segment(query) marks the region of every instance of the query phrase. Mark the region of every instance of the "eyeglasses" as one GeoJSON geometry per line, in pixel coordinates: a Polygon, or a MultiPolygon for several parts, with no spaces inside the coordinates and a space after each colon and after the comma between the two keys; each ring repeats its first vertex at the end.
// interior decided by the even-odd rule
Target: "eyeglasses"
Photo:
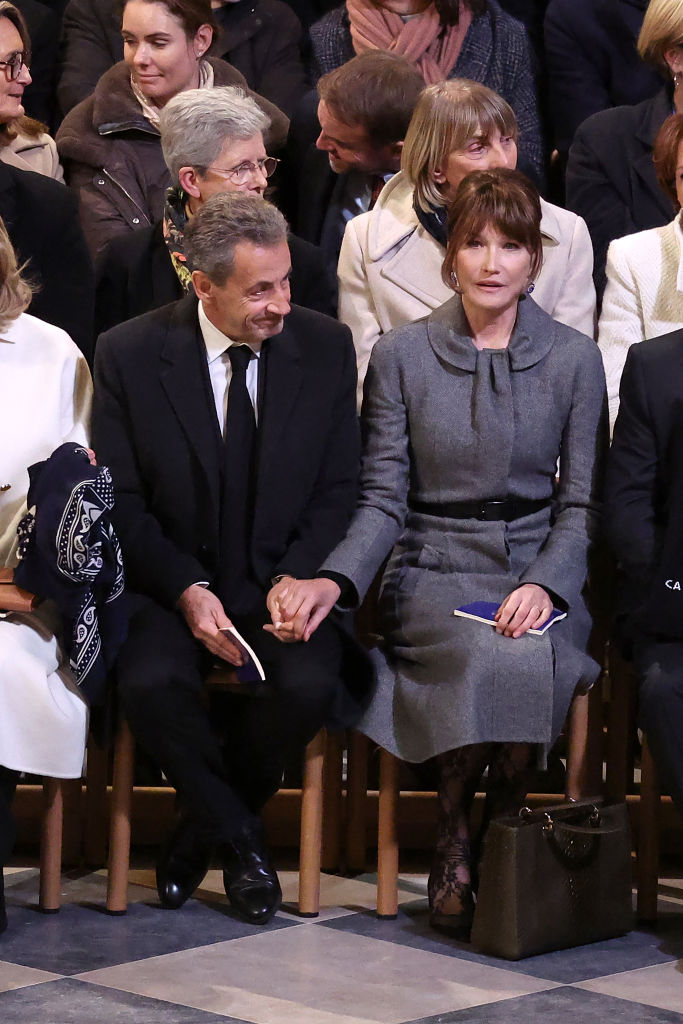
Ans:
{"type": "Polygon", "coordinates": [[[264,174],[266,178],[270,178],[275,171],[280,161],[278,158],[270,157],[258,159],[255,163],[251,161],[244,161],[235,167],[228,169],[214,167],[210,167],[209,170],[225,176],[236,185],[243,185],[255,174],[257,170],[264,174]]]}
{"type": "Polygon", "coordinates": [[[8,60],[0,60],[0,66],[9,68],[9,77],[12,81],[17,80],[21,72],[22,67],[29,69],[30,63],[30,53],[16,52],[9,56],[8,60]]]}

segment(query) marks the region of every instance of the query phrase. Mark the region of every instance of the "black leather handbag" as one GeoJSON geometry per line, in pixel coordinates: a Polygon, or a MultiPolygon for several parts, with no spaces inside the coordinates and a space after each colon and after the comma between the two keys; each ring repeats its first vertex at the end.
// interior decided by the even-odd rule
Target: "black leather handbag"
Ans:
{"type": "Polygon", "coordinates": [[[626,803],[606,803],[596,799],[535,809],[523,808],[519,816],[492,820],[486,835],[480,873],[480,881],[471,939],[475,950],[513,960],[623,935],[632,928],[631,883],[631,842],[626,803]]]}

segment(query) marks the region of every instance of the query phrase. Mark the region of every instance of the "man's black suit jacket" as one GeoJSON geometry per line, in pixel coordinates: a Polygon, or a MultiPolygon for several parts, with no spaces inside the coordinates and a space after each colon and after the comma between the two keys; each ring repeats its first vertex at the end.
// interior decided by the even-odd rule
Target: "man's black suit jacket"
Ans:
{"type": "Polygon", "coordinates": [[[672,598],[680,607],[675,617],[683,640],[683,592],[660,587],[662,559],[680,583],[683,572],[683,330],[631,346],[621,380],[619,410],[609,457],[604,518],[607,535],[621,570],[618,617],[623,638],[638,632],[669,634],[669,614],[672,598]],[[682,571],[676,574],[676,562],[682,571]]]}
{"type": "MultiPolygon", "coordinates": [[[[116,492],[115,525],[122,545],[128,586],[171,608],[188,585],[204,579],[214,584],[220,562],[220,518],[221,441],[206,369],[206,352],[198,324],[196,299],[187,298],[112,329],[100,337],[96,354],[93,437],[99,460],[111,468],[116,492]]],[[[349,329],[324,315],[294,306],[281,333],[268,341],[265,387],[259,422],[259,456],[250,554],[252,570],[265,595],[273,576],[284,573],[309,578],[344,534],[356,503],[359,465],[359,441],[355,402],[356,372],[354,350],[349,329]]]]}
{"type": "MultiPolygon", "coordinates": [[[[152,227],[141,229],[113,238],[97,262],[96,275],[95,336],[120,323],[183,297],[183,290],[172,264],[163,235],[162,225],[161,221],[152,227]]],[[[292,264],[291,292],[294,303],[332,316],[336,316],[336,308],[319,249],[302,239],[290,235],[289,242],[292,264]]]]}
{"type": "Polygon", "coordinates": [[[44,175],[22,170],[0,162],[0,214],[21,264],[26,263],[25,275],[37,287],[28,312],[41,319],[66,331],[90,362],[93,348],[94,270],[79,223],[76,199],[66,187],[44,175]]]}

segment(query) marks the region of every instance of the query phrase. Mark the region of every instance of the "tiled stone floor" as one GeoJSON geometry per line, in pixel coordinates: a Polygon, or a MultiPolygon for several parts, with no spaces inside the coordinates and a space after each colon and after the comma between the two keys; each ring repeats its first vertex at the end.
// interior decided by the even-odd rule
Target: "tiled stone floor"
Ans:
{"type": "Polygon", "coordinates": [[[378,921],[372,911],[375,892],[372,875],[355,880],[323,875],[321,915],[316,919],[299,919],[294,912],[297,878],[294,872],[281,873],[286,906],[264,930],[243,924],[234,919],[222,894],[220,872],[211,871],[197,897],[176,913],[159,908],[151,870],[132,872],[131,908],[125,917],[108,917],[103,911],[105,874],[65,875],[63,911],[56,915],[42,915],[36,908],[38,880],[35,868],[14,868],[5,872],[10,928],[0,939],[0,1024],[275,1024],[574,1024],[660,1024],[683,1021],[683,889],[679,880],[662,880],[658,930],[637,929],[622,938],[513,963],[478,955],[468,947],[430,931],[427,919],[424,875],[401,876],[401,910],[396,921],[378,921]]]}

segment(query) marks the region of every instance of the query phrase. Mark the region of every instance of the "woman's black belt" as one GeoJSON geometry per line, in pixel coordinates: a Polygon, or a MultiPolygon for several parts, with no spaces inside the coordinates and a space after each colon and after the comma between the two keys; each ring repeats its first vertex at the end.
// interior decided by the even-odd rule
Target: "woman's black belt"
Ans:
{"type": "Polygon", "coordinates": [[[551,502],[551,498],[539,499],[506,498],[497,500],[466,502],[453,502],[435,503],[410,500],[409,507],[412,511],[428,515],[457,519],[475,519],[483,521],[503,521],[510,522],[541,510],[549,506],[551,502]]]}

